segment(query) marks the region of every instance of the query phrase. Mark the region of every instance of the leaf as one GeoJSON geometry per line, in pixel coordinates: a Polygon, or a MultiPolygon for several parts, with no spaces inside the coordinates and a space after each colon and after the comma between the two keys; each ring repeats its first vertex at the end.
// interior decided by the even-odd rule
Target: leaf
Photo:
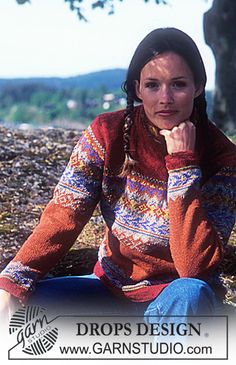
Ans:
{"type": "Polygon", "coordinates": [[[22,5],[26,3],[27,2],[31,3],[30,2],[30,0],[16,0],[19,5],[22,5]]]}

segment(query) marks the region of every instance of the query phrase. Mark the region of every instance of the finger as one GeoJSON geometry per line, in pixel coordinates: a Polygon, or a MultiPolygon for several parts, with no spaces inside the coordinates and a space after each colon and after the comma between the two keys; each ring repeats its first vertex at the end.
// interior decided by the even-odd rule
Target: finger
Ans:
{"type": "Polygon", "coordinates": [[[171,131],[163,129],[164,130],[160,130],[159,134],[165,137],[170,135],[171,131]]]}
{"type": "Polygon", "coordinates": [[[178,128],[182,130],[187,127],[185,126],[188,126],[188,122],[186,121],[182,122],[181,122],[178,127],[178,128]]]}
{"type": "Polygon", "coordinates": [[[177,131],[182,128],[179,128],[179,126],[176,126],[174,127],[173,127],[171,131],[172,133],[177,131]]]}
{"type": "Polygon", "coordinates": [[[188,125],[190,127],[195,128],[195,127],[194,123],[188,120],[188,121],[185,122],[187,126],[188,125]]]}

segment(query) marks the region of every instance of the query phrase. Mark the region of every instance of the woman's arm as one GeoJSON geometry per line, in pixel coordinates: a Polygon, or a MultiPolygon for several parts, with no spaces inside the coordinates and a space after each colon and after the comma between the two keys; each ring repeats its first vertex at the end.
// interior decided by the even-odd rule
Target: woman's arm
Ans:
{"type": "MultiPolygon", "coordinates": [[[[236,169],[223,169],[210,179],[202,188],[200,187],[201,173],[197,157],[193,149],[178,150],[174,149],[170,133],[168,133],[166,140],[169,154],[166,158],[166,165],[169,173],[168,186],[168,201],[170,220],[170,248],[173,260],[180,277],[190,277],[207,278],[212,271],[219,265],[223,257],[223,249],[229,237],[234,224],[235,216],[235,196],[236,192],[235,179],[236,169]]],[[[183,136],[183,133],[177,134],[183,136]]]]}
{"type": "Polygon", "coordinates": [[[101,186],[103,173],[104,157],[105,152],[101,144],[96,143],[96,137],[93,130],[96,126],[97,120],[86,130],[73,150],[70,160],[59,182],[54,191],[53,199],[49,202],[42,215],[39,223],[36,227],[33,232],[23,245],[15,257],[7,266],[0,275],[0,287],[6,290],[16,297],[25,300],[30,293],[34,290],[35,283],[49,271],[66,253],[73,244],[79,234],[91,216],[100,198],[101,186]]]}

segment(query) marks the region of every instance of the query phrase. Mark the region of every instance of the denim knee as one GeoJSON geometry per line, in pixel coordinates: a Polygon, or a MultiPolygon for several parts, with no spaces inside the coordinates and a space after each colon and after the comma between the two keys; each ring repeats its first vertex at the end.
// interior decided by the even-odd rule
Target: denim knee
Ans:
{"type": "Polygon", "coordinates": [[[193,278],[180,278],[175,280],[169,285],[169,289],[173,291],[174,291],[174,296],[177,297],[179,296],[181,300],[187,300],[185,301],[196,299],[200,297],[205,295],[210,296],[215,296],[215,294],[209,285],[204,281],[199,279],[193,278]]]}
{"type": "Polygon", "coordinates": [[[196,315],[213,313],[218,303],[215,293],[207,283],[199,279],[191,278],[180,278],[175,280],[171,283],[161,292],[159,296],[152,301],[147,308],[145,313],[148,315],[154,315],[158,316],[169,315],[196,315]]]}

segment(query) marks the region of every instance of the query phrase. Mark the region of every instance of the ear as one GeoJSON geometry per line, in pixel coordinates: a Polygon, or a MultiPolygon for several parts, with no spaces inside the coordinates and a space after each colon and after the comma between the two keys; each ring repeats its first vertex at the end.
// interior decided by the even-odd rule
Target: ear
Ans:
{"type": "Polygon", "coordinates": [[[204,88],[203,85],[198,85],[200,86],[197,86],[195,90],[195,94],[194,98],[198,97],[203,91],[204,88]]]}
{"type": "Polygon", "coordinates": [[[135,82],[135,91],[138,98],[142,100],[141,94],[140,91],[140,82],[137,80],[133,81],[135,82]]]}

